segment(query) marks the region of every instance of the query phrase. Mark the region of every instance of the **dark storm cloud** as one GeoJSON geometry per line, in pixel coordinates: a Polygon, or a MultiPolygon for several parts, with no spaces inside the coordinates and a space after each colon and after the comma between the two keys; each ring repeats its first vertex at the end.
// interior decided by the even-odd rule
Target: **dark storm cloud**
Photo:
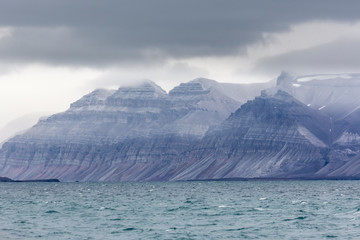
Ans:
{"type": "Polygon", "coordinates": [[[273,32],[287,30],[291,24],[307,21],[319,20],[351,21],[359,19],[360,1],[339,1],[329,0],[317,1],[235,0],[219,1],[209,0],[183,0],[179,1],[161,0],[94,1],[86,0],[10,0],[1,1],[0,12],[0,26],[14,28],[12,35],[6,38],[0,39],[0,61],[23,62],[38,62],[69,65],[106,65],[116,63],[137,61],[158,62],[167,57],[218,56],[236,54],[238,49],[252,42],[260,40],[263,32],[273,32]]]}

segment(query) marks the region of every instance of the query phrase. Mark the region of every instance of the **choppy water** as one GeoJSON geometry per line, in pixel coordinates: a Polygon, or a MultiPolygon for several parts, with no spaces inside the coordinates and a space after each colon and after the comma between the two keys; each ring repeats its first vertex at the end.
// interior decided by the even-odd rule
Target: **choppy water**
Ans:
{"type": "Polygon", "coordinates": [[[328,238],[349,239],[360,239],[360,181],[262,181],[260,182],[185,182],[163,183],[0,183],[0,239],[146,239],[324,239],[328,238]]]}

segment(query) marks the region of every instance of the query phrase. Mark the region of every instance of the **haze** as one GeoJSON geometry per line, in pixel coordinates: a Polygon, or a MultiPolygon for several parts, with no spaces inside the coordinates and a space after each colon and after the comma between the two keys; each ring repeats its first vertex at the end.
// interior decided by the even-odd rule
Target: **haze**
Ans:
{"type": "Polygon", "coordinates": [[[197,0],[187,1],[149,0],[115,1],[64,0],[60,1],[46,0],[5,0],[0,3],[0,128],[13,119],[35,112],[53,113],[67,109],[69,104],[95,88],[117,88],[122,85],[145,79],[151,79],[166,89],[201,76],[223,82],[264,82],[276,77],[282,69],[299,74],[360,72],[358,62],[360,62],[360,1],[285,1],[252,0],[246,1],[197,0]]]}

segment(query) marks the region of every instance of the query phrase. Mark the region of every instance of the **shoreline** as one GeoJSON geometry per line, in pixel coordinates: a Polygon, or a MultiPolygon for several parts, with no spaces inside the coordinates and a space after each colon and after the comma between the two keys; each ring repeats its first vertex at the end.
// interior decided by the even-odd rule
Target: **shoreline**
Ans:
{"type": "Polygon", "coordinates": [[[38,179],[22,180],[15,180],[5,177],[0,177],[0,182],[60,182],[60,180],[58,179],[38,179]]]}

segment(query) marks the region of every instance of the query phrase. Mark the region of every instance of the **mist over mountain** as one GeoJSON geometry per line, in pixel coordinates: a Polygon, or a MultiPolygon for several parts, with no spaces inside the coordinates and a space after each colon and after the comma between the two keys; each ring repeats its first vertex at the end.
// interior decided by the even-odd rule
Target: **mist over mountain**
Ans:
{"type": "Polygon", "coordinates": [[[36,124],[39,120],[45,116],[49,115],[49,113],[45,112],[39,112],[35,113],[27,114],[19,118],[15,119],[11,121],[0,129],[0,145],[1,147],[2,143],[9,139],[17,134],[21,134],[22,133],[36,124]]]}
{"type": "Polygon", "coordinates": [[[311,108],[319,110],[332,117],[334,121],[346,118],[349,115],[358,109],[360,105],[360,98],[358,97],[360,88],[360,74],[338,74],[316,75],[312,75],[296,77],[293,77],[287,73],[283,72],[279,77],[277,83],[277,88],[286,91],[311,108]]]}
{"type": "Polygon", "coordinates": [[[28,131],[5,142],[0,151],[0,176],[21,179],[57,178],[63,181],[154,181],[247,178],[301,178],[360,177],[360,98],[357,94],[360,89],[360,74],[314,75],[294,77],[284,72],[273,82],[253,84],[229,84],[201,78],[179,85],[167,93],[151,81],[144,82],[136,86],[122,87],[117,90],[98,89],[86,95],[72,104],[67,111],[53,115],[40,121],[28,131]]]}

